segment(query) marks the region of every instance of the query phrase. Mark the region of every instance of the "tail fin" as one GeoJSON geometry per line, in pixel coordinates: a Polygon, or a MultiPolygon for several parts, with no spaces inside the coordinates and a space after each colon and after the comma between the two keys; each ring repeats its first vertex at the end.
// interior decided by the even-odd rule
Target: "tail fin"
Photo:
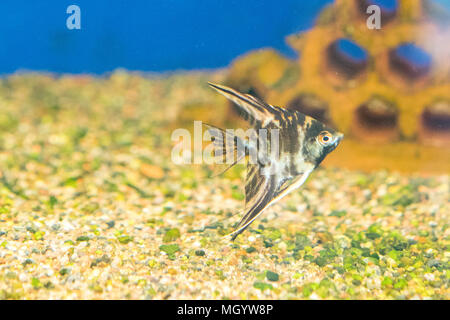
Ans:
{"type": "Polygon", "coordinates": [[[226,168],[218,173],[211,176],[211,177],[215,177],[224,173],[244,158],[246,154],[246,149],[245,142],[239,137],[230,132],[224,130],[216,127],[209,124],[203,123],[205,126],[209,127],[208,131],[211,135],[214,147],[214,157],[215,163],[222,164],[229,164],[226,168]]]}

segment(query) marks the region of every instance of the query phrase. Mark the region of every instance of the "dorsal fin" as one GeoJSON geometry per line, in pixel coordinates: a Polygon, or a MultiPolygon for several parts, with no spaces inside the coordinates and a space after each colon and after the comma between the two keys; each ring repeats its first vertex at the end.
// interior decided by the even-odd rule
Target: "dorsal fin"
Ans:
{"type": "Polygon", "coordinates": [[[273,121],[276,117],[281,112],[281,108],[270,105],[255,97],[251,95],[247,94],[243,94],[231,88],[225,86],[212,83],[208,82],[209,85],[227,98],[235,103],[239,107],[243,114],[244,119],[248,121],[252,124],[259,122],[264,126],[271,121],[273,121]]]}

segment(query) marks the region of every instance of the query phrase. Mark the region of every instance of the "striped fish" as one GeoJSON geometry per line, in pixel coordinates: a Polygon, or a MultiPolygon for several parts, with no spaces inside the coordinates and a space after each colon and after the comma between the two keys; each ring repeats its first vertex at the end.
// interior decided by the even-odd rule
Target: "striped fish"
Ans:
{"type": "MultiPolygon", "coordinates": [[[[335,149],[344,135],[318,121],[295,110],[290,110],[270,105],[248,94],[243,94],[231,88],[213,83],[208,84],[237,105],[243,118],[255,129],[257,139],[249,139],[253,141],[243,141],[240,137],[234,136],[230,140],[235,142],[230,152],[236,152],[238,144],[244,145],[245,155],[257,155],[254,161],[247,160],[247,168],[245,188],[245,213],[235,230],[230,234],[232,241],[240,234],[266,209],[303,184],[309,175],[323,160],[329,153],[335,149]],[[265,139],[261,139],[261,134],[265,134],[265,139]],[[274,135],[278,139],[271,139],[274,135]]],[[[225,140],[226,133],[221,129],[210,126],[210,130],[223,132],[223,139],[216,139],[215,146],[219,148],[224,152],[229,152],[225,140]]],[[[240,160],[244,155],[240,154],[235,157],[240,160]]],[[[235,165],[236,161],[229,166],[235,165]]]]}

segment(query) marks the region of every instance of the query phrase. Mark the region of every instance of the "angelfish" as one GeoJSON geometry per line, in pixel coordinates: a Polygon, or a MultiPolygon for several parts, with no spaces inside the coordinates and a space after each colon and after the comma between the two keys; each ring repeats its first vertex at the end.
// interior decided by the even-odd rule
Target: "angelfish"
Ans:
{"type": "MultiPolygon", "coordinates": [[[[243,94],[226,86],[210,83],[210,86],[236,104],[243,118],[254,128],[257,135],[265,130],[268,136],[276,132],[278,137],[277,142],[278,143],[276,156],[270,151],[276,148],[269,144],[274,142],[269,139],[265,139],[267,145],[262,149],[260,139],[252,140],[258,143],[244,142],[237,136],[232,136],[230,140],[234,142],[232,152],[236,152],[238,142],[244,146],[245,154],[236,155],[236,161],[229,166],[236,164],[244,155],[257,154],[257,161],[247,162],[247,168],[245,188],[245,213],[235,230],[230,234],[232,241],[240,234],[266,209],[303,184],[309,175],[323,160],[328,154],[334,150],[343,138],[343,134],[329,127],[317,120],[300,112],[271,105],[249,94],[243,94]],[[259,148],[265,151],[255,150],[259,148]]],[[[226,131],[210,126],[211,135],[215,137],[214,143],[216,147],[226,149],[228,139],[226,131]],[[219,130],[223,135],[216,135],[219,130]]]]}

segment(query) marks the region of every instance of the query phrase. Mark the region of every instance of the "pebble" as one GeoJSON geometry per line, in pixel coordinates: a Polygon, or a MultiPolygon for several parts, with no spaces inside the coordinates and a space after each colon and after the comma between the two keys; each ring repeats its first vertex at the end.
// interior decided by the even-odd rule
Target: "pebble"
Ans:
{"type": "Polygon", "coordinates": [[[427,272],[424,276],[425,279],[429,281],[434,281],[435,279],[435,278],[434,274],[428,273],[427,272]]]}

